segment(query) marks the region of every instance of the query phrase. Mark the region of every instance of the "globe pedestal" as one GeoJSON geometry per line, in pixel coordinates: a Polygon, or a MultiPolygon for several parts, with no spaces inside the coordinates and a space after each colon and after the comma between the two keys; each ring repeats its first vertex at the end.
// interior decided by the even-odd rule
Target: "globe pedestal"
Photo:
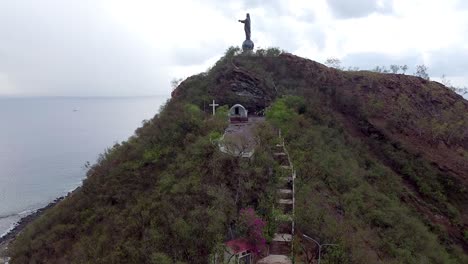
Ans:
{"type": "Polygon", "coordinates": [[[248,39],[244,41],[242,45],[242,48],[244,52],[249,52],[253,51],[254,47],[254,45],[253,41],[252,41],[248,39]]]}

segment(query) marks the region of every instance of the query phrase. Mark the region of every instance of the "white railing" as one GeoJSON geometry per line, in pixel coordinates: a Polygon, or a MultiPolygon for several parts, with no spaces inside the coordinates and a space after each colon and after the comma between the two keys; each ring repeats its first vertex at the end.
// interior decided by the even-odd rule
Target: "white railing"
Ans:
{"type": "MultiPolygon", "coordinates": [[[[292,215],[291,228],[292,232],[291,233],[292,237],[294,237],[295,231],[295,185],[296,171],[295,171],[293,163],[291,161],[289,153],[286,148],[284,139],[281,134],[281,129],[279,129],[278,132],[278,136],[281,142],[280,144],[282,145],[283,150],[287,157],[289,165],[291,171],[292,181],[292,215]]],[[[291,242],[291,253],[293,256],[294,252],[294,244],[295,243],[291,242]]]]}

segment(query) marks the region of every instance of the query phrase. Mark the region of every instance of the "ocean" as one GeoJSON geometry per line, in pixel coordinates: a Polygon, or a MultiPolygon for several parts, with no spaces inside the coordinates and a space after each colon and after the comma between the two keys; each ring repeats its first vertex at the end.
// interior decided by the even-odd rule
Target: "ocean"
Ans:
{"type": "Polygon", "coordinates": [[[56,198],[64,195],[81,185],[86,173],[85,162],[95,163],[100,153],[115,143],[124,141],[134,134],[135,129],[141,126],[143,120],[151,119],[165,102],[167,98],[157,97],[92,98],[57,97],[41,98],[0,98],[0,237],[6,234],[17,222],[20,218],[48,204],[56,198]]]}

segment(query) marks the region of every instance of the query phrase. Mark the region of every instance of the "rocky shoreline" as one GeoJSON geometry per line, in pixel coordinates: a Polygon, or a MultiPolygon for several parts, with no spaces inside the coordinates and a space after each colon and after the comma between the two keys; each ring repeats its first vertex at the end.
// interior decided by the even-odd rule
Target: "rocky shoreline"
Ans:
{"type": "Polygon", "coordinates": [[[0,238],[0,264],[8,262],[7,250],[9,245],[26,226],[33,221],[39,217],[47,210],[53,207],[67,196],[63,196],[56,199],[47,205],[22,218],[15,227],[4,236],[0,238]]]}

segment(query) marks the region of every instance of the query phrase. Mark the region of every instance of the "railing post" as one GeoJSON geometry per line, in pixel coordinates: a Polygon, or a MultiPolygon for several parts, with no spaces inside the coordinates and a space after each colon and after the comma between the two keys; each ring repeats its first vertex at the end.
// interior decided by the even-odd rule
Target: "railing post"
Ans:
{"type": "Polygon", "coordinates": [[[296,172],[294,169],[292,177],[292,199],[293,203],[292,214],[293,219],[292,224],[292,234],[294,237],[295,229],[295,220],[294,222],[295,214],[295,184],[296,172]]]}

